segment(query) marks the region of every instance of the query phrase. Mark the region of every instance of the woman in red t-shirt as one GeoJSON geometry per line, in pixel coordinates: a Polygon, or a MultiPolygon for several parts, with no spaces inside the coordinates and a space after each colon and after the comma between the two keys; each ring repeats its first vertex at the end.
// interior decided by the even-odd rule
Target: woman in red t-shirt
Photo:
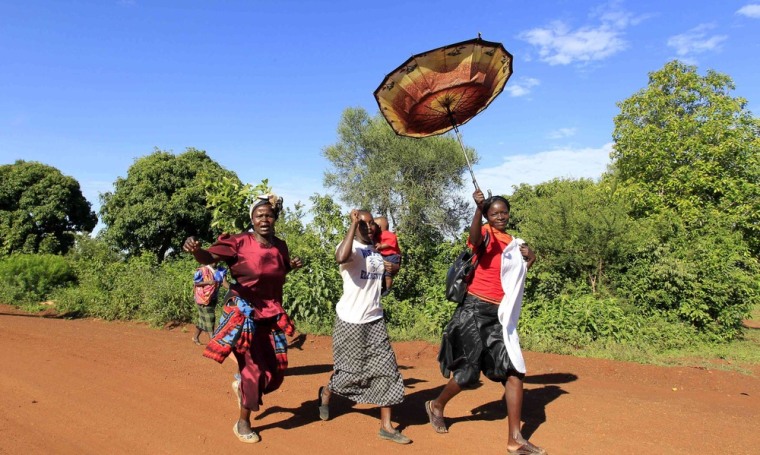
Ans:
{"type": "Polygon", "coordinates": [[[290,258],[286,243],[274,235],[274,226],[282,206],[282,199],[273,195],[261,196],[251,207],[250,213],[253,230],[235,235],[224,234],[207,249],[201,248],[198,240],[193,237],[188,238],[183,245],[184,251],[190,252],[200,264],[209,264],[225,261],[229,267],[228,272],[232,278],[228,293],[225,298],[224,313],[220,326],[204,352],[205,356],[221,362],[233,352],[240,371],[240,380],[233,382],[240,408],[239,418],[232,430],[241,442],[257,443],[261,439],[251,426],[250,419],[251,411],[258,411],[264,394],[274,391],[281,385],[287,365],[287,343],[283,332],[292,335],[294,328],[282,306],[283,287],[287,272],[302,267],[302,261],[298,257],[290,258]]]}
{"type": "Polygon", "coordinates": [[[505,294],[502,284],[502,254],[513,241],[518,241],[519,251],[529,268],[535,261],[535,254],[528,246],[506,232],[510,209],[509,202],[501,196],[495,196],[485,199],[480,189],[472,193],[476,208],[470,227],[468,244],[477,254],[478,261],[464,301],[456,310],[444,332],[439,358],[442,374],[451,378],[436,399],[426,402],[425,406],[430,422],[437,433],[448,432],[444,419],[444,410],[447,403],[465,387],[477,385],[481,371],[490,380],[500,382],[505,385],[505,398],[507,406],[509,430],[507,448],[508,454],[546,454],[545,450],[532,444],[522,437],[520,430],[524,374],[517,370],[507,352],[502,325],[499,321],[498,311],[505,294]],[[481,225],[484,216],[489,223],[485,226],[481,225]]]}

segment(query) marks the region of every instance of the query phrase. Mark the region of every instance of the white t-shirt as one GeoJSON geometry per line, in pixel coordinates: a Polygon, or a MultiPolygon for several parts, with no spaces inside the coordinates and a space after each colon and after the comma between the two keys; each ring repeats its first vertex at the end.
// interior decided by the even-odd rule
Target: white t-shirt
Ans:
{"type": "Polygon", "coordinates": [[[380,296],[384,269],[383,258],[373,245],[365,245],[353,239],[352,252],[348,262],[339,265],[340,274],[343,280],[343,293],[336,307],[337,317],[346,322],[359,324],[371,322],[383,317],[383,311],[380,301],[380,296]]]}

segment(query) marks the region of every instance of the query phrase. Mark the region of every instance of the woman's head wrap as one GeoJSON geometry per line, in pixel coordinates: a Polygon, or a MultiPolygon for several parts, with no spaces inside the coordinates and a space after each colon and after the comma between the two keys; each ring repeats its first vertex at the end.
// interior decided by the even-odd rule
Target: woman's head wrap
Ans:
{"type": "Polygon", "coordinates": [[[279,219],[278,218],[283,206],[283,198],[278,196],[273,193],[268,193],[270,194],[261,195],[256,198],[253,203],[250,207],[249,214],[252,219],[254,210],[258,207],[265,204],[269,204],[272,208],[274,212],[275,219],[279,219]]]}

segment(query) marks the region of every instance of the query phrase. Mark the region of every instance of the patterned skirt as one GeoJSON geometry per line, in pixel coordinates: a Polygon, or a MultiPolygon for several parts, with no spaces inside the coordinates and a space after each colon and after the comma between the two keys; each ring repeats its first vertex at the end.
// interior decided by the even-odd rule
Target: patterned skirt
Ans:
{"type": "Polygon", "coordinates": [[[215,315],[216,301],[213,301],[206,305],[196,304],[198,311],[198,316],[197,327],[202,330],[210,333],[214,331],[215,315]]]}
{"type": "Polygon", "coordinates": [[[363,324],[349,323],[336,318],[333,335],[334,370],[328,386],[331,391],[358,403],[364,403],[382,406],[391,406],[402,402],[404,397],[404,384],[398,368],[395,355],[391,347],[385,324],[383,319],[363,324]]]}

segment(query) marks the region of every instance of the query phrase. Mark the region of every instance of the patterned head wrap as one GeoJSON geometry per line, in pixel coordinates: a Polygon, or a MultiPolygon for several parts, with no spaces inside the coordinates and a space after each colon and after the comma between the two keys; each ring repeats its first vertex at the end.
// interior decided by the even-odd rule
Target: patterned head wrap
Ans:
{"type": "Polygon", "coordinates": [[[280,213],[283,207],[283,198],[278,196],[272,192],[268,194],[258,196],[250,207],[249,214],[251,218],[255,209],[260,206],[265,204],[269,204],[272,208],[274,212],[275,220],[278,219],[280,213]]]}

